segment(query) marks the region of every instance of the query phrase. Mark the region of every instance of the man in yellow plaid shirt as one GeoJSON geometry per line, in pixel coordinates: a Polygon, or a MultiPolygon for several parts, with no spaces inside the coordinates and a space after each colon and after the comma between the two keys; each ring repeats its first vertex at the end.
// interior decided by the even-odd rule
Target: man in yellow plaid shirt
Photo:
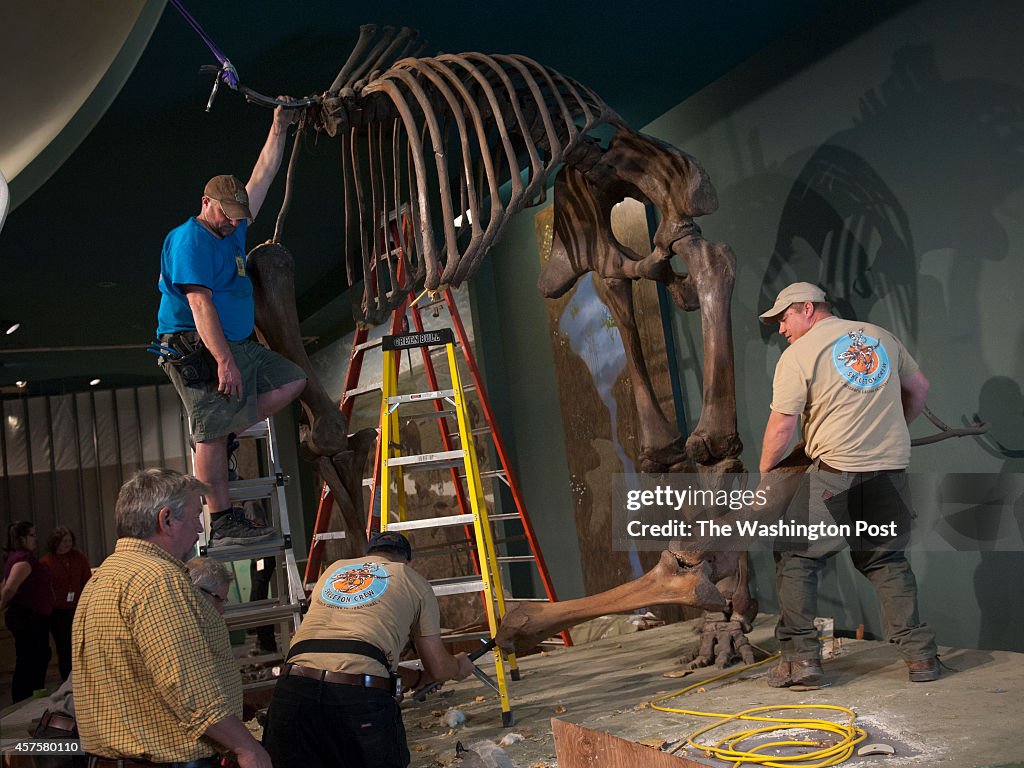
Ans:
{"type": "Polygon", "coordinates": [[[202,529],[200,494],[207,489],[198,479],[165,468],[140,471],[121,487],[115,509],[118,539],[114,553],[103,562],[84,589],[73,625],[73,679],[78,726],[83,746],[94,757],[93,768],[152,768],[154,764],[176,768],[200,768],[218,765],[218,752],[231,751],[241,768],[271,768],[270,757],[242,724],[242,689],[238,666],[232,655],[226,624],[210,602],[192,584],[181,561],[188,558],[202,529]]]}

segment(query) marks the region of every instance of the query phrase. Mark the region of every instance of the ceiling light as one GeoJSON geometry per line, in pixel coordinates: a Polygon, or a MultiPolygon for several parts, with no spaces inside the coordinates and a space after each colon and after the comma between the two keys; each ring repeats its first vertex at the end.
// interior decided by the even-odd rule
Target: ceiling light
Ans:
{"type": "Polygon", "coordinates": [[[17,331],[20,327],[20,323],[16,322],[9,326],[6,330],[6,335],[10,335],[17,331]]]}
{"type": "Polygon", "coordinates": [[[90,386],[95,386],[101,383],[101,379],[99,378],[93,378],[89,383],[90,386]]]}
{"type": "Polygon", "coordinates": [[[23,388],[27,387],[28,383],[28,382],[24,380],[20,380],[15,382],[16,386],[19,388],[23,388]]]}

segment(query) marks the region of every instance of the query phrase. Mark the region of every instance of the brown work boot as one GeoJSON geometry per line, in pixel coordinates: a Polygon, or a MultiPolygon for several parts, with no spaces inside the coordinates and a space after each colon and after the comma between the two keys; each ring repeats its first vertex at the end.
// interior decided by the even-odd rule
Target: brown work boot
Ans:
{"type": "Polygon", "coordinates": [[[781,661],[769,672],[767,680],[769,686],[777,688],[789,687],[793,685],[815,685],[823,679],[824,674],[820,659],[807,659],[794,661],[781,661]]]}
{"type": "Polygon", "coordinates": [[[924,659],[911,661],[905,661],[909,672],[909,680],[912,682],[927,682],[937,680],[940,675],[940,669],[937,657],[933,656],[924,659]]]}

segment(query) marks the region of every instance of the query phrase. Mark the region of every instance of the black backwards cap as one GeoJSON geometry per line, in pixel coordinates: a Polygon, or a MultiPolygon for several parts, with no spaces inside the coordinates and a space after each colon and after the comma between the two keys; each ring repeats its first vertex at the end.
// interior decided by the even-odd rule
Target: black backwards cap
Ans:
{"type": "Polygon", "coordinates": [[[403,534],[396,532],[385,531],[372,534],[369,540],[367,550],[367,554],[371,553],[373,550],[383,548],[392,548],[402,553],[407,561],[411,561],[412,557],[412,549],[409,541],[403,534]]]}

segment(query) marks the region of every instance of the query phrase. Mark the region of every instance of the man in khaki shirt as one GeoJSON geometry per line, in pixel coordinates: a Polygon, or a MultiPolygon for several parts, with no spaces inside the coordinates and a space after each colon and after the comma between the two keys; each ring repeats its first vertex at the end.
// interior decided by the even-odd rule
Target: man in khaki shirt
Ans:
{"type": "Polygon", "coordinates": [[[242,688],[238,666],[232,655],[226,624],[212,605],[190,582],[182,561],[190,555],[202,527],[200,495],[206,487],[195,478],[167,469],[151,469],[138,472],[121,487],[115,509],[118,539],[114,553],[101,564],[83,590],[72,628],[73,682],[78,727],[85,750],[96,757],[95,768],[187,764],[196,768],[218,765],[215,755],[221,751],[233,751],[241,768],[272,768],[269,756],[242,723],[242,688]]]}
{"type": "Polygon", "coordinates": [[[392,677],[405,644],[412,638],[423,664],[427,680],[462,679],[472,673],[473,665],[464,653],[449,655],[440,638],[439,607],[429,582],[406,564],[413,558],[410,543],[401,533],[385,532],[371,536],[366,557],[335,561],[319,579],[310,596],[311,606],[292,642],[286,664],[269,708],[263,741],[277,768],[309,768],[341,766],[348,768],[405,768],[410,760],[401,713],[392,691],[392,677]]]}
{"type": "MultiPolygon", "coordinates": [[[[809,522],[835,522],[869,518],[875,523],[909,519],[904,499],[910,451],[909,423],[922,412],[930,384],[900,341],[886,330],[866,322],[843,320],[833,316],[822,288],[802,281],[784,288],[771,308],[759,316],[766,325],[776,323],[789,344],[776,366],[770,414],[763,439],[760,472],[768,472],[786,455],[801,419],[805,453],[812,461],[807,507],[809,522]]],[[[828,558],[848,544],[843,538],[811,541],[805,550],[776,553],[780,618],[776,629],[783,660],[769,674],[768,683],[774,687],[816,683],[823,678],[816,627],[818,577],[828,558]]],[[[932,681],[940,676],[933,631],[918,618],[916,580],[897,537],[849,540],[852,563],[873,585],[881,605],[886,639],[896,644],[914,682],[932,681]]]]}

